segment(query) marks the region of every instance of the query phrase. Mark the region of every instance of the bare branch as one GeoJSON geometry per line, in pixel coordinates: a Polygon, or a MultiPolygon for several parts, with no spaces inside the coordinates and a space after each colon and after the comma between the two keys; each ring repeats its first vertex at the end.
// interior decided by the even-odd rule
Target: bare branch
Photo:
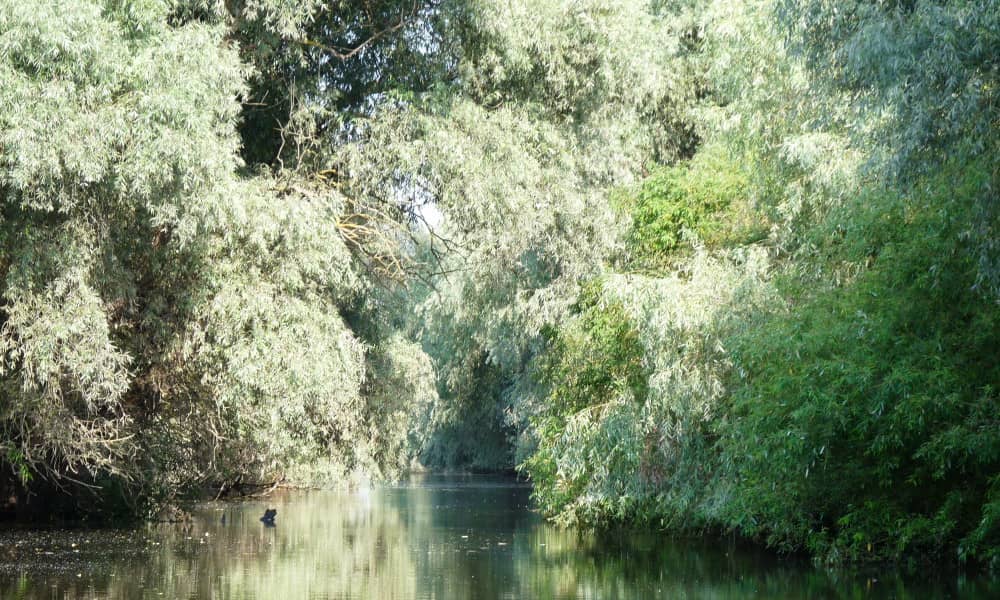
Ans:
{"type": "Polygon", "coordinates": [[[380,30],[353,48],[337,48],[311,39],[293,40],[297,43],[307,46],[317,48],[332,55],[341,61],[345,61],[353,57],[375,42],[401,29],[415,19],[419,13],[419,7],[418,2],[414,0],[410,11],[401,15],[396,23],[385,29],[380,30]]]}

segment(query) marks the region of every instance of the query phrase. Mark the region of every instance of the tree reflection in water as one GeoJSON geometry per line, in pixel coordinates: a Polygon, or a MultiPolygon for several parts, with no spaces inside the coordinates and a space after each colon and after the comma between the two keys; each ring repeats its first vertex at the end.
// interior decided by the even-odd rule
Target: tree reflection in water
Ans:
{"type": "Polygon", "coordinates": [[[720,540],[678,540],[647,532],[596,533],[562,529],[545,524],[529,508],[529,488],[502,479],[479,477],[426,477],[404,486],[354,493],[323,491],[286,493],[258,502],[205,505],[191,524],[150,526],[138,530],[0,531],[0,598],[278,598],[382,598],[705,598],[924,598],[936,595],[973,598],[997,597],[1000,585],[986,578],[963,579],[953,575],[930,581],[911,581],[901,573],[866,574],[819,570],[797,560],[783,560],[720,540]],[[276,508],[281,516],[276,527],[266,528],[259,519],[265,508],[276,508]]]}

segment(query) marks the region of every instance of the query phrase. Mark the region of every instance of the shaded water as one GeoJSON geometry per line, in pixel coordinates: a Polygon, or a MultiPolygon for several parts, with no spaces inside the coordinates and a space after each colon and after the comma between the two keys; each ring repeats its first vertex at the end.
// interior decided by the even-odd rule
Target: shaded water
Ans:
{"type": "Polygon", "coordinates": [[[993,598],[1000,597],[1000,581],[931,573],[916,581],[895,573],[863,574],[818,570],[802,562],[776,559],[766,553],[739,548],[726,542],[677,540],[656,533],[594,534],[551,527],[529,509],[529,488],[496,477],[420,477],[405,485],[358,493],[318,492],[285,493],[257,502],[202,505],[189,525],[151,525],[135,530],[0,530],[0,598],[206,598],[323,599],[358,598],[392,599],[611,598],[993,598]],[[278,508],[276,527],[267,527],[258,519],[267,507],[278,508]]]}

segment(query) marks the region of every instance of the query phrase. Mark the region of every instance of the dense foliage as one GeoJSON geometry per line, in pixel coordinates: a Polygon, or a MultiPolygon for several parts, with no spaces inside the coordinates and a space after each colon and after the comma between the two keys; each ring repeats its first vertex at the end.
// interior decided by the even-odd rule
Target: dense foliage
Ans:
{"type": "Polygon", "coordinates": [[[337,192],[294,184],[290,173],[240,178],[240,139],[237,129],[248,71],[218,14],[195,19],[175,3],[84,2],[69,12],[55,3],[13,2],[0,7],[0,117],[3,154],[2,289],[0,448],[22,491],[61,489],[71,493],[67,511],[144,512],[200,486],[266,482],[278,478],[340,481],[349,475],[406,463],[397,453],[409,437],[384,394],[364,394],[367,355],[378,358],[349,328],[340,312],[364,287],[365,276],[343,233],[349,201],[337,192]]]}
{"type": "Polygon", "coordinates": [[[68,12],[54,2],[15,0],[0,7],[0,490],[22,510],[30,498],[63,504],[66,512],[146,514],[197,492],[279,481],[336,483],[394,477],[417,463],[436,468],[518,469],[532,479],[541,509],[564,523],[642,522],[659,528],[727,530],[834,562],[936,557],[1000,563],[1000,273],[998,247],[1000,8],[995,1],[666,0],[662,1],[308,0],[87,0],[68,12]]]}
{"type": "MultiPolygon", "coordinates": [[[[582,414],[568,409],[553,433],[551,417],[538,428],[539,451],[523,465],[534,478],[541,504],[564,521],[638,520],[670,527],[729,529],[787,550],[803,549],[833,563],[939,556],[996,563],[1000,528],[997,509],[998,459],[997,293],[993,287],[996,199],[995,33],[1000,22],[995,3],[893,3],[748,2],[735,14],[721,6],[705,6],[702,64],[709,75],[709,100],[691,111],[705,142],[692,160],[653,174],[618,202],[634,217],[624,254],[611,268],[642,273],[618,277],[617,296],[626,298],[621,323],[639,322],[651,390],[641,406],[602,394],[615,408],[582,414]]],[[[587,398],[593,388],[584,382],[549,377],[550,397],[587,398]]],[[[585,353],[615,356],[596,326],[584,337],[585,353]]]]}

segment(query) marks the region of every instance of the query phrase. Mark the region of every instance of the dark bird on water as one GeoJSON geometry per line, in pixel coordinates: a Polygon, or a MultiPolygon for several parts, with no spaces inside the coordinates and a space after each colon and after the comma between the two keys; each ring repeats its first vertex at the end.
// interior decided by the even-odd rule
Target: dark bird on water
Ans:
{"type": "Polygon", "coordinates": [[[277,510],[268,508],[260,519],[265,525],[273,526],[275,521],[277,510]]]}

